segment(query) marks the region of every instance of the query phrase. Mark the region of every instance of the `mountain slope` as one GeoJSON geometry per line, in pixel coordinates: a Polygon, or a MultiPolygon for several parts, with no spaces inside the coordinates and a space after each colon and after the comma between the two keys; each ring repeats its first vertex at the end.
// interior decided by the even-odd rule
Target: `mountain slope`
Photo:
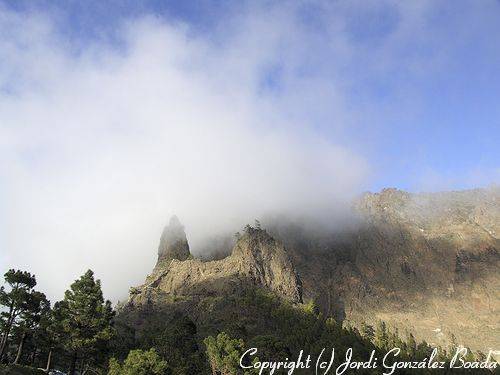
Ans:
{"type": "MultiPolygon", "coordinates": [[[[348,229],[334,228],[328,231],[314,232],[302,225],[279,222],[266,225],[267,230],[247,227],[228,257],[220,260],[204,261],[191,258],[184,232],[179,232],[179,224],[174,220],[176,236],[161,236],[158,264],[143,286],[131,289],[131,296],[125,311],[144,311],[164,305],[176,306],[198,321],[217,319],[200,311],[200,303],[208,298],[230,298],[252,288],[264,288],[294,305],[314,299],[324,315],[356,325],[381,319],[402,330],[407,329],[431,343],[444,346],[456,336],[458,343],[486,352],[491,348],[498,349],[500,333],[500,257],[499,253],[500,209],[498,189],[426,194],[412,194],[393,189],[386,189],[377,194],[366,194],[353,204],[353,213],[358,219],[358,224],[348,229]]],[[[168,227],[164,233],[172,233],[168,227]]]]}
{"type": "Polygon", "coordinates": [[[498,233],[500,233],[500,203],[498,190],[483,190],[415,195],[393,189],[387,189],[378,194],[366,194],[355,203],[355,210],[360,216],[360,223],[355,229],[320,238],[312,237],[298,229],[285,231],[281,228],[276,228],[276,236],[283,238],[302,279],[305,298],[316,298],[326,314],[356,322],[382,319],[401,329],[410,329],[420,338],[432,343],[444,345],[456,336],[459,343],[484,351],[499,347],[500,327],[500,262],[498,233]]]}

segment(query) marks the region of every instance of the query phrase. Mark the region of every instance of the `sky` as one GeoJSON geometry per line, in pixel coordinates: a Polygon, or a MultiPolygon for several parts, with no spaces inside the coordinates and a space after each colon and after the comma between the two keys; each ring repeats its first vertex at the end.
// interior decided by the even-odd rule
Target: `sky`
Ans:
{"type": "Polygon", "coordinates": [[[500,182],[500,42],[500,2],[495,0],[473,1],[206,1],[19,1],[0,1],[0,266],[31,269],[51,298],[59,298],[71,281],[91,267],[103,281],[105,292],[111,299],[123,298],[129,286],[139,284],[153,266],[161,228],[175,212],[184,224],[194,251],[201,247],[206,236],[236,228],[271,211],[332,218],[342,204],[365,191],[394,187],[414,192],[464,189],[489,186],[500,182]]]}

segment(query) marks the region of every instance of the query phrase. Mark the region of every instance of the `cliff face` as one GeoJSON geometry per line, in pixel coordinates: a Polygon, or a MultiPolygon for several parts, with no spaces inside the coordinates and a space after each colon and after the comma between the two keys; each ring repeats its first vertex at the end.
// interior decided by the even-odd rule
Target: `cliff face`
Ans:
{"type": "MultiPolygon", "coordinates": [[[[485,352],[500,345],[500,241],[500,195],[498,189],[426,194],[412,194],[393,189],[385,189],[381,193],[365,195],[355,202],[354,210],[361,220],[355,228],[313,234],[302,226],[284,223],[270,224],[267,230],[248,227],[236,243],[230,255],[222,260],[206,261],[191,259],[185,234],[172,236],[167,228],[160,242],[159,262],[142,287],[133,288],[127,309],[141,309],[172,302],[196,318],[197,312],[196,302],[208,297],[221,298],[239,293],[244,288],[264,288],[295,304],[314,299],[325,315],[357,323],[364,321],[374,323],[379,318],[403,331],[408,328],[419,338],[434,344],[447,345],[453,333],[460,343],[485,352]]],[[[176,221],[174,227],[183,227],[176,221]]]]}
{"type": "Polygon", "coordinates": [[[299,277],[283,245],[270,236],[265,230],[248,227],[245,232],[238,240],[231,255],[221,260],[209,261],[204,261],[197,259],[162,258],[152,274],[147,279],[145,285],[133,289],[129,304],[141,306],[157,302],[163,298],[176,297],[202,298],[208,296],[217,296],[234,293],[244,288],[253,287],[262,287],[274,292],[284,299],[297,303],[302,302],[302,291],[299,277]]]}
{"type": "Polygon", "coordinates": [[[326,314],[354,322],[383,320],[403,331],[408,328],[420,338],[435,344],[446,345],[453,334],[461,344],[485,351],[500,346],[500,243],[498,237],[500,222],[500,190],[481,190],[428,194],[411,194],[393,189],[387,189],[377,194],[366,194],[355,203],[355,211],[362,217],[357,229],[317,239],[301,232],[294,238],[277,229],[277,237],[288,237],[284,244],[290,251],[294,263],[302,277],[305,298],[315,298],[326,314]]]}

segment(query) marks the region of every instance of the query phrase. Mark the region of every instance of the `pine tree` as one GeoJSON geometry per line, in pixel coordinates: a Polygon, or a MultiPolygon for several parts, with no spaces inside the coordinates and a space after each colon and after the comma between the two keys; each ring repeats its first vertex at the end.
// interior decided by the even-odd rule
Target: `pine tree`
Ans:
{"type": "Polygon", "coordinates": [[[205,372],[205,359],[200,356],[199,346],[196,340],[197,334],[197,328],[195,324],[191,319],[184,315],[176,312],[165,329],[161,332],[156,332],[155,336],[152,341],[154,347],[160,356],[165,359],[171,368],[172,372],[176,374],[192,374],[205,372]]]}
{"type": "Polygon", "coordinates": [[[407,356],[410,358],[415,358],[417,349],[417,343],[414,336],[411,332],[408,332],[407,335],[408,336],[407,343],[407,356]]]}
{"type": "Polygon", "coordinates": [[[25,271],[11,269],[4,274],[4,279],[10,291],[7,291],[3,285],[0,289],[0,306],[4,306],[5,311],[2,311],[0,315],[2,319],[2,336],[0,342],[0,362],[2,361],[5,354],[9,338],[12,328],[16,323],[19,317],[28,307],[29,296],[36,284],[35,276],[25,271]]]}
{"type": "Polygon", "coordinates": [[[71,354],[71,361],[69,371],[70,375],[75,373],[76,364],[78,359],[81,359],[85,367],[105,358],[98,358],[105,353],[107,344],[113,335],[114,331],[112,326],[114,313],[112,309],[110,301],[104,301],[100,280],[95,280],[93,272],[89,269],[81,278],[75,281],[65,293],[64,300],[56,304],[55,309],[62,319],[62,327],[64,334],[65,349],[71,354]]]}
{"type": "Polygon", "coordinates": [[[168,373],[168,366],[166,361],[162,359],[154,349],[151,349],[147,351],[138,349],[130,351],[122,365],[114,358],[110,359],[108,375],[163,375],[168,373]]]}
{"type": "Polygon", "coordinates": [[[210,336],[204,339],[207,354],[213,374],[227,375],[244,374],[244,372],[239,365],[240,358],[244,350],[244,345],[243,340],[230,338],[225,332],[221,332],[215,337],[210,336]]]}
{"type": "Polygon", "coordinates": [[[432,348],[428,345],[426,341],[425,340],[419,343],[418,343],[416,351],[416,358],[424,358],[429,356],[432,351],[432,348]]]}
{"type": "Polygon", "coordinates": [[[475,357],[477,361],[481,362],[485,362],[487,358],[486,354],[485,354],[481,351],[477,351],[475,357]]]}
{"type": "Polygon", "coordinates": [[[308,302],[303,305],[304,312],[308,313],[306,314],[318,315],[320,311],[318,305],[314,299],[310,299],[308,302]]]}
{"type": "Polygon", "coordinates": [[[450,337],[450,342],[448,350],[450,358],[451,359],[456,353],[459,348],[459,346],[456,339],[456,336],[452,333],[450,337]]]}
{"type": "Polygon", "coordinates": [[[375,333],[374,343],[377,347],[381,349],[385,349],[387,348],[389,343],[389,339],[387,329],[385,322],[381,321],[379,321],[376,328],[375,333]]]}
{"type": "Polygon", "coordinates": [[[256,229],[259,230],[261,230],[261,224],[259,220],[255,219],[255,224],[254,224],[256,229]]]}
{"type": "Polygon", "coordinates": [[[273,361],[277,362],[281,361],[286,358],[290,358],[292,354],[287,345],[283,342],[281,338],[276,335],[260,335],[253,337],[248,346],[249,348],[253,347],[258,348],[259,352],[259,356],[266,359],[266,361],[273,361]]]}
{"type": "Polygon", "coordinates": [[[45,372],[48,373],[51,368],[55,349],[59,349],[62,347],[67,336],[64,328],[64,317],[65,311],[63,311],[61,302],[57,302],[49,312],[42,317],[38,332],[38,343],[48,350],[45,366],[45,372]]]}
{"type": "Polygon", "coordinates": [[[23,353],[24,345],[28,337],[33,335],[36,329],[40,323],[43,316],[45,314],[50,310],[50,303],[42,292],[34,291],[27,295],[25,309],[20,314],[20,322],[18,326],[18,330],[20,334],[20,340],[18,346],[17,354],[13,364],[18,364],[23,353]]]}
{"type": "Polygon", "coordinates": [[[373,341],[375,336],[375,332],[373,326],[369,325],[364,322],[363,322],[360,327],[360,333],[362,337],[370,341],[373,341]]]}

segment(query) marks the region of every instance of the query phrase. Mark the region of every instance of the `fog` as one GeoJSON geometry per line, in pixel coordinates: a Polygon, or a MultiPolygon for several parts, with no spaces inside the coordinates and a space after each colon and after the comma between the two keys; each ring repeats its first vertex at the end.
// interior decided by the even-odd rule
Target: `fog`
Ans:
{"type": "MultiPolygon", "coordinates": [[[[19,14],[0,8],[0,21],[2,61],[0,68],[0,170],[2,203],[0,253],[2,269],[17,267],[35,272],[41,289],[53,299],[59,298],[71,282],[90,267],[102,279],[106,296],[114,300],[124,298],[130,286],[140,284],[154,264],[161,230],[173,213],[184,223],[193,253],[202,250],[204,238],[237,230],[247,223],[267,215],[322,218],[325,222],[338,218],[346,203],[365,189],[372,172],[370,162],[346,129],[360,117],[371,114],[349,107],[343,88],[350,83],[341,71],[353,57],[362,58],[366,52],[353,45],[333,14],[323,33],[313,32],[298,21],[294,7],[264,11],[256,6],[223,23],[214,34],[193,33],[189,25],[150,17],[124,19],[116,33],[117,43],[97,40],[74,46],[57,31],[51,14],[19,14]]],[[[386,47],[389,53],[404,41],[418,8],[401,14],[409,21],[386,47]]],[[[384,61],[372,69],[385,70],[384,61]]],[[[422,69],[418,61],[411,68],[422,69]]]]}
{"type": "MultiPolygon", "coordinates": [[[[268,212],[290,212],[296,214],[309,214],[330,209],[356,191],[366,174],[367,162],[347,147],[323,138],[307,121],[309,107],[290,115],[284,110],[301,95],[321,90],[321,84],[291,76],[287,83],[291,88],[279,95],[259,93],[260,70],[276,58],[274,49],[290,25],[273,26],[273,35],[253,23],[260,22],[257,17],[246,20],[251,31],[257,33],[248,39],[242,31],[220,49],[202,38],[189,38],[185,27],[172,25],[149,18],[124,23],[121,35],[124,45],[118,49],[108,45],[93,45],[76,55],[64,48],[52,31],[50,20],[37,14],[26,20],[11,14],[3,14],[5,26],[13,27],[17,32],[2,42],[11,70],[4,79],[10,84],[8,93],[2,93],[1,112],[3,194],[7,196],[3,265],[28,269],[37,275],[40,287],[57,299],[69,283],[89,267],[103,280],[106,295],[115,299],[124,296],[130,286],[141,282],[154,263],[161,230],[174,212],[185,225],[193,252],[203,245],[204,236],[235,230],[268,212]]],[[[293,52],[287,64],[300,64],[293,52]]]]}

